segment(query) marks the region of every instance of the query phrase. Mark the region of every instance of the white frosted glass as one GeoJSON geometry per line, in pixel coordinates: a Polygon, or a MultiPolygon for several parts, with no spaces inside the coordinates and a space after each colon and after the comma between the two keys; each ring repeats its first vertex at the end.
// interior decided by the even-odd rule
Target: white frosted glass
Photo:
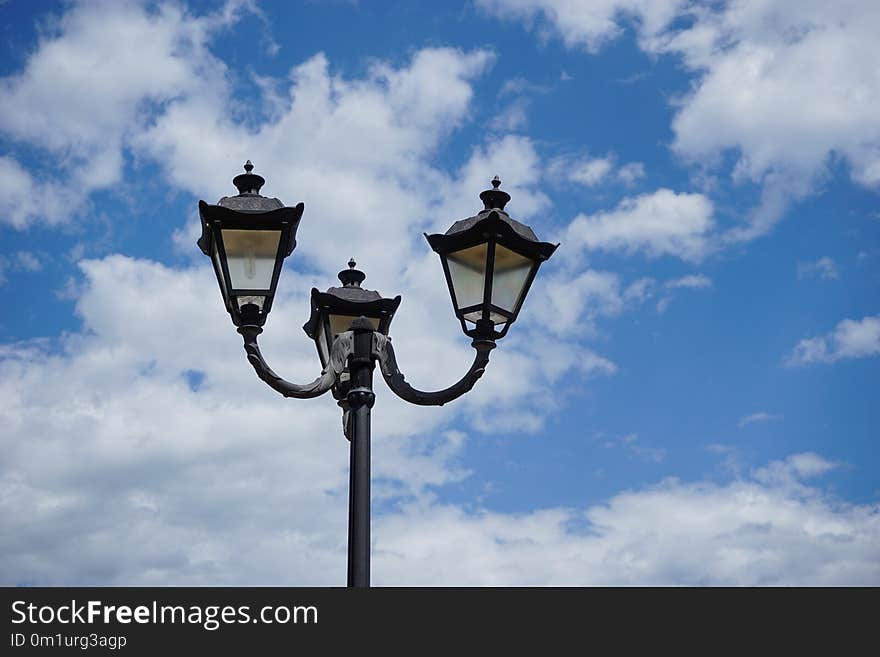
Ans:
{"type": "Polygon", "coordinates": [[[458,307],[460,309],[483,303],[484,293],[487,247],[486,243],[449,253],[446,257],[458,307]]]}
{"type": "MultiPolygon", "coordinates": [[[[533,265],[533,261],[501,245],[495,245],[495,258],[494,273],[492,285],[492,304],[506,311],[513,313],[518,305],[525,283],[533,265]]],[[[500,322],[506,321],[505,317],[500,322]]],[[[494,319],[494,323],[500,323],[494,319]]]]}
{"type": "Polygon", "coordinates": [[[222,229],[222,234],[232,288],[234,289],[270,290],[281,233],[281,231],[222,229]]]}

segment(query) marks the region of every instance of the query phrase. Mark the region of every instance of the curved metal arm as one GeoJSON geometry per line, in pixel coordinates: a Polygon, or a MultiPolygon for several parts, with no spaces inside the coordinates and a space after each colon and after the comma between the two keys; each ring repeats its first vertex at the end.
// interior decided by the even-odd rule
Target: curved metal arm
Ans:
{"type": "Polygon", "coordinates": [[[332,346],[329,363],[320,376],[314,381],[308,384],[296,384],[288,382],[277,375],[268,365],[262,355],[257,342],[257,336],[263,331],[260,327],[247,325],[239,328],[238,332],[243,336],[245,349],[248,359],[254,368],[259,378],[284,396],[304,399],[316,397],[328,391],[336,382],[341,372],[345,369],[349,355],[353,352],[353,332],[349,331],[339,334],[332,346]]]}
{"type": "Polygon", "coordinates": [[[404,375],[400,372],[390,340],[383,334],[375,332],[373,342],[374,356],[378,359],[383,377],[391,390],[399,397],[414,404],[429,406],[433,405],[440,406],[461,396],[472,389],[477,380],[482,376],[489,361],[489,352],[496,346],[493,340],[474,340],[472,344],[477,353],[469,371],[456,383],[446,389],[434,392],[426,392],[415,389],[405,381],[404,375]]]}

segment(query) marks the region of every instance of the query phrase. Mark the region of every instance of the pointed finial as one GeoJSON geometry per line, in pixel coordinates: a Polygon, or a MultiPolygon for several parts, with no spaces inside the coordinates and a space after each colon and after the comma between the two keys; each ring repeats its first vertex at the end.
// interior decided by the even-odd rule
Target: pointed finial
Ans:
{"type": "Polygon", "coordinates": [[[510,201],[510,195],[499,189],[501,182],[501,178],[497,175],[491,180],[492,189],[486,190],[480,194],[480,198],[484,203],[484,210],[490,210],[496,209],[503,211],[506,203],[510,201]]]}
{"type": "Polygon", "coordinates": [[[245,194],[258,195],[261,188],[265,181],[263,177],[252,173],[254,166],[249,159],[243,166],[245,173],[238,174],[233,180],[233,183],[239,191],[239,194],[245,194]]]}
{"type": "Polygon", "coordinates": [[[338,277],[345,287],[359,287],[364,280],[366,276],[362,271],[355,269],[356,263],[353,257],[348,262],[349,269],[340,271],[338,277]]]}

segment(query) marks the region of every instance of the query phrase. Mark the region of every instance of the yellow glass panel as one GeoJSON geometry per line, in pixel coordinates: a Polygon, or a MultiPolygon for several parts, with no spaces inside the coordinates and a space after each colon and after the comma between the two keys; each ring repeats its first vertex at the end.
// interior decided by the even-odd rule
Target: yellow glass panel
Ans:
{"type": "MultiPolygon", "coordinates": [[[[352,322],[358,318],[357,316],[337,315],[331,314],[329,317],[331,332],[333,333],[334,339],[339,333],[350,330],[352,322]]],[[[366,317],[374,331],[379,329],[379,318],[366,317]]]]}

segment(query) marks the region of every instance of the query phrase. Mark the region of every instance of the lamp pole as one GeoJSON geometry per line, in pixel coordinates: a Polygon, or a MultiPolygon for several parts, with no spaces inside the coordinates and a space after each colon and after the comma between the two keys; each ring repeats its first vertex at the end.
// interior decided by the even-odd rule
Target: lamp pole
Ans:
{"type": "Polygon", "coordinates": [[[368,587],[370,583],[370,489],[371,467],[371,410],[375,401],[372,383],[374,364],[372,352],[373,329],[365,319],[360,318],[352,323],[354,338],[354,349],[349,361],[352,387],[346,395],[351,414],[350,419],[353,428],[350,439],[349,529],[347,583],[349,587],[368,587]]]}
{"type": "Polygon", "coordinates": [[[373,373],[377,361],[386,384],[401,399],[422,406],[441,406],[467,393],[485,371],[491,351],[515,321],[539,267],[559,246],[540,241],[530,227],[510,217],[504,209],[511,196],[499,189],[501,182],[496,175],[491,188],[479,194],[485,208],[474,216],[455,222],[445,234],[425,235],[431,247],[440,256],[455,314],[476,352],[472,365],[459,381],[445,389],[428,393],[411,386],[400,371],[388,332],[402,297],[386,298],[361,286],[366,277],[352,259],[338,276],[343,286],[311,292],[311,314],[303,329],[315,343],[323,371],[312,383],[298,384],[285,381],[268,366],[257,343],[273,303],[283,263],[296,247],[296,232],[304,210],[303,203],[287,208],[280,200],[259,195],[265,180],[253,172],[251,161],[233,181],[240,194],[221,198],[215,206],[199,201],[202,234],[197,245],[211,259],[226,308],[243,339],[245,352],[258,377],[283,396],[304,399],[331,392],[343,411],[343,432],[350,442],[349,519],[347,584],[350,588],[370,586],[370,513],[371,411],[374,404],[373,373]]]}

